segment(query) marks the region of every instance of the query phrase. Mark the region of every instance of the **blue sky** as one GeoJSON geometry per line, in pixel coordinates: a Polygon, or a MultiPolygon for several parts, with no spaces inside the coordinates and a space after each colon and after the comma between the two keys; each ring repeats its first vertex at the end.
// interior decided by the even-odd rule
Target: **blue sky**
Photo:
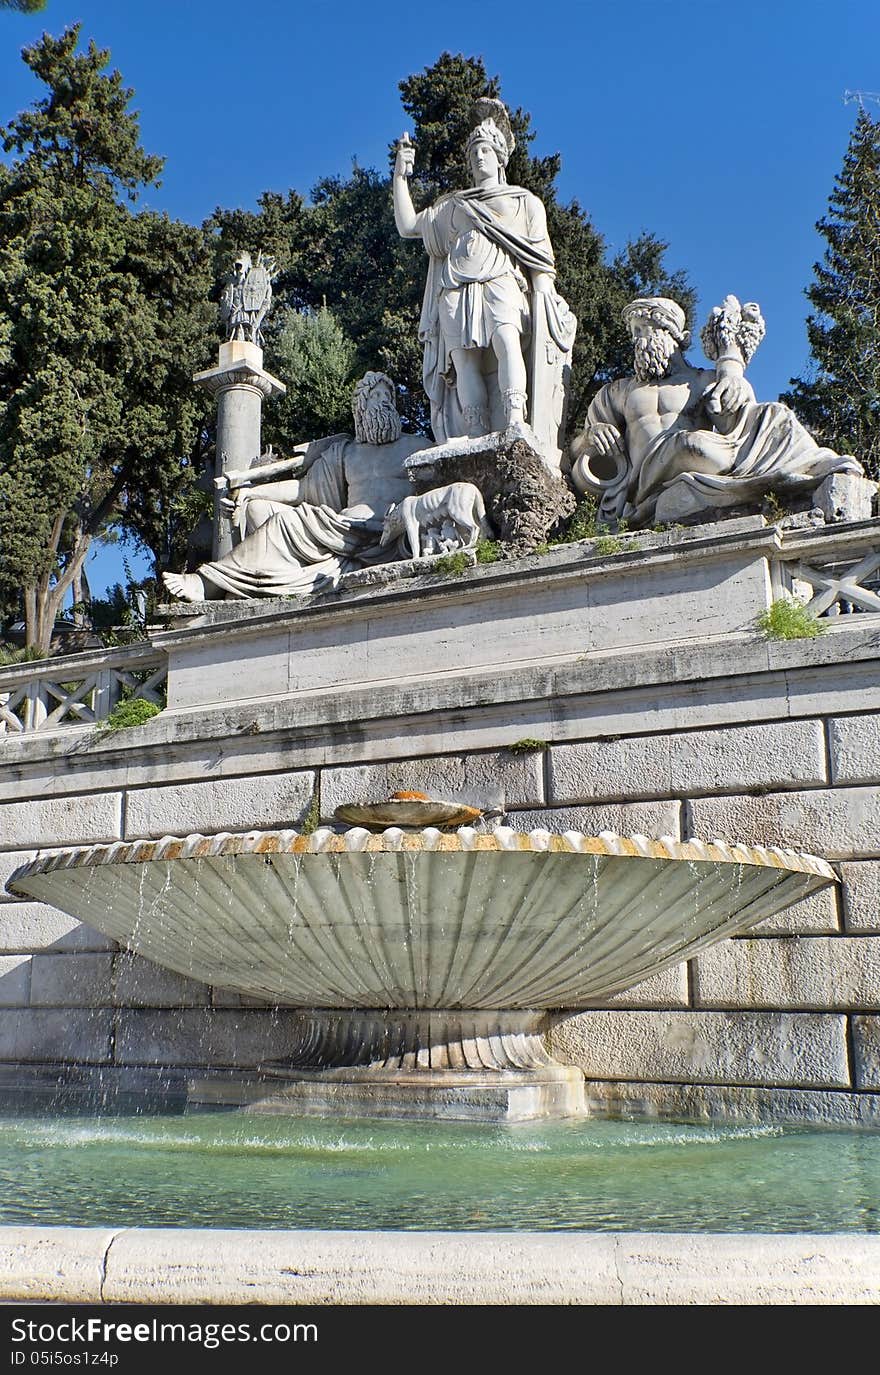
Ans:
{"type": "MultiPolygon", "coordinates": [[[[482,56],[509,104],[529,109],[537,135],[534,151],[562,153],[561,198],[578,198],[613,251],[646,228],[669,242],[668,264],[686,269],[699,294],[699,319],[728,292],[760,302],[769,330],[748,374],[761,398],[773,398],[808,367],[805,290],[824,245],[815,230],[843,158],[858,106],[843,101],[846,90],[880,93],[880,5],[874,0],[647,0],[536,3],[450,0],[427,8],[390,0],[382,5],[266,0],[252,7],[224,0],[51,0],[39,16],[0,12],[0,123],[42,94],[18,56],[22,45],[77,21],[104,48],[136,94],[144,146],[167,159],[162,185],[145,202],[195,223],[218,206],[252,206],[263,189],[307,191],[321,175],[348,172],[353,161],[384,168],[387,144],[406,128],[397,83],[447,50],[482,56]]],[[[102,561],[92,571],[100,586],[102,561]]],[[[880,118],[880,103],[865,108],[880,118]]]]}

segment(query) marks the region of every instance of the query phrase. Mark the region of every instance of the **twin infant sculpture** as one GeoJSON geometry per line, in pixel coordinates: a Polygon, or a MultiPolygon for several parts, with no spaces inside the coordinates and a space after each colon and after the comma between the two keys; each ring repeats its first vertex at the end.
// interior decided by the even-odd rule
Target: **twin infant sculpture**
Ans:
{"type": "MultiPolygon", "coordinates": [[[[507,114],[500,101],[477,101],[467,152],[473,184],[416,213],[408,188],[415,150],[406,137],[399,143],[393,183],[395,220],[401,236],[422,239],[430,259],[419,333],[424,347],[423,378],[437,444],[493,450],[518,439],[561,477],[565,390],[577,321],[555,289],[555,269],[543,205],[531,192],[506,184],[505,169],[514,145],[507,114]]],[[[711,315],[701,339],[712,368],[695,368],[684,355],[689,339],[684,312],[675,301],[660,297],[636,299],[623,312],[634,347],[634,375],[604,385],[593,399],[582,431],[572,442],[570,481],[578,493],[594,495],[601,520],[614,527],[624,519],[630,527],[692,519],[701,513],[758,500],[769,492],[810,491],[832,472],[862,473],[856,460],[819,447],[789,409],[778,403],[758,404],[744,371],[765,330],[758,307],[729,297],[711,315]]],[[[354,435],[337,435],[307,445],[290,464],[296,475],[282,481],[239,486],[220,503],[244,534],[229,554],[190,573],[162,575],[170,593],[189,601],[307,593],[336,585],[342,574],[364,566],[473,546],[490,532],[481,492],[470,482],[457,482],[415,496],[405,460],[428,446],[424,436],[403,435],[394,383],[384,373],[368,372],[354,388],[354,435]]]]}

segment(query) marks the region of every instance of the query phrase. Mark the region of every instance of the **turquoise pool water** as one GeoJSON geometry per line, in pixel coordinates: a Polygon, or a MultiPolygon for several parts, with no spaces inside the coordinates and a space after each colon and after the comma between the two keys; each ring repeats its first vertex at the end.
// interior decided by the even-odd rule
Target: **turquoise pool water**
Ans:
{"type": "Polygon", "coordinates": [[[0,1118],[0,1224],[424,1230],[764,1231],[880,1231],[880,1134],[751,1126],[723,1126],[570,1120],[548,1124],[491,1127],[461,1124],[393,1123],[197,1113],[172,1116],[7,1116],[0,1118]]]}

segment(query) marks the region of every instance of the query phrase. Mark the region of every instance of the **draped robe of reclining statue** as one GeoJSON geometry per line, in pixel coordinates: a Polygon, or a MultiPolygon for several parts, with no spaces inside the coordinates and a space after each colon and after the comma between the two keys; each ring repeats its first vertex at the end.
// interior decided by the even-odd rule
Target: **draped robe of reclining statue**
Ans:
{"type": "MultiPolygon", "coordinates": [[[[176,596],[192,601],[222,597],[245,598],[307,593],[333,586],[344,572],[395,557],[394,551],[379,544],[388,507],[413,492],[404,464],[408,455],[425,444],[422,436],[402,435],[393,381],[382,373],[367,373],[356,386],[353,404],[355,435],[339,434],[313,447],[319,454],[300,477],[239,490],[234,506],[239,516],[243,505],[245,536],[225,557],[201,565],[195,573],[163,574],[165,585],[176,596]]],[[[224,503],[231,514],[232,501],[224,503]]]]}

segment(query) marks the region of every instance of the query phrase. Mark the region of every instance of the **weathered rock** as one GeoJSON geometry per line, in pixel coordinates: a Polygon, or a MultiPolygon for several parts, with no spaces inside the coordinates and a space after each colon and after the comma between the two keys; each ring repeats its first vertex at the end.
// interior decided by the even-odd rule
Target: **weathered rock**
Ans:
{"type": "Polygon", "coordinates": [[[544,542],[575,511],[575,495],[559,475],[551,470],[525,438],[497,432],[477,439],[455,441],[416,452],[405,463],[418,490],[424,491],[443,484],[459,481],[473,482],[483,494],[489,518],[504,546],[504,557],[513,557],[528,553],[544,542]]]}
{"type": "Polygon", "coordinates": [[[815,506],[820,509],[828,522],[860,521],[871,518],[873,505],[877,494],[877,484],[865,477],[852,473],[832,473],[816,488],[813,498],[815,506]]]}

